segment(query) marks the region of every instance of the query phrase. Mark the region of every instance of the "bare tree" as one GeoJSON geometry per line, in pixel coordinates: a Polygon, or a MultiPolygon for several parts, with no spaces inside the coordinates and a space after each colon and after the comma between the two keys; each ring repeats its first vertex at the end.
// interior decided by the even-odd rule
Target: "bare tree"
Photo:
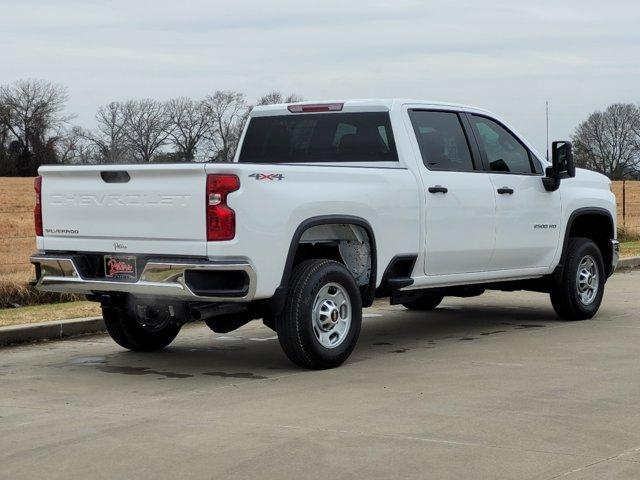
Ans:
{"type": "Polygon", "coordinates": [[[51,143],[48,137],[49,133],[58,129],[72,117],[63,113],[68,97],[65,87],[43,80],[30,79],[19,80],[11,84],[0,86],[0,123],[10,133],[20,152],[19,156],[25,162],[30,161],[33,153],[37,155],[36,166],[49,160],[51,143]]]}
{"type": "MultiPolygon", "coordinates": [[[[6,125],[0,122],[0,176],[6,176],[13,173],[13,169],[14,165],[10,165],[9,158],[9,130],[6,125]]],[[[0,118],[3,116],[2,111],[4,107],[2,103],[0,103],[0,118]]]]}
{"type": "Polygon", "coordinates": [[[75,127],[67,132],[60,131],[56,136],[54,144],[56,148],[57,157],[60,163],[70,163],[74,155],[81,138],[80,135],[80,127],[75,127]]]}
{"type": "Polygon", "coordinates": [[[123,122],[124,128],[123,132],[131,148],[142,162],[151,162],[156,152],[165,144],[170,133],[168,116],[166,105],[156,100],[148,99],[141,100],[131,100],[126,102],[122,107],[123,122]]]}
{"type": "Polygon", "coordinates": [[[209,113],[208,105],[203,101],[195,101],[188,98],[183,97],[170,100],[167,105],[169,140],[176,150],[176,153],[181,157],[183,161],[191,161],[195,158],[198,148],[207,134],[211,130],[213,117],[209,113]]]}
{"type": "Polygon", "coordinates": [[[212,144],[214,151],[212,157],[214,161],[227,162],[233,159],[242,130],[248,107],[244,94],[238,92],[228,91],[216,91],[213,95],[209,96],[205,100],[205,107],[210,118],[211,123],[211,127],[208,134],[208,138],[212,144]]]}
{"type": "Polygon", "coordinates": [[[277,91],[271,91],[258,99],[257,105],[267,105],[287,103],[294,103],[303,101],[302,97],[294,93],[284,96],[281,92],[277,91]]]}
{"type": "Polygon", "coordinates": [[[76,126],[68,130],[61,130],[55,139],[55,149],[58,162],[66,164],[85,164],[98,163],[100,159],[100,155],[96,151],[96,145],[87,139],[86,134],[81,127],[76,126]]]}
{"type": "Polygon", "coordinates": [[[577,128],[573,137],[575,148],[576,165],[602,173],[613,179],[621,179],[637,173],[640,166],[640,108],[632,104],[612,104],[604,112],[598,111],[593,113],[582,123],[577,128]]]}
{"type": "Polygon", "coordinates": [[[112,102],[104,106],[99,107],[95,117],[97,124],[96,130],[90,131],[82,131],[82,136],[92,144],[97,150],[97,160],[101,163],[120,163],[131,161],[131,154],[125,130],[124,104],[120,102],[112,102]]]}

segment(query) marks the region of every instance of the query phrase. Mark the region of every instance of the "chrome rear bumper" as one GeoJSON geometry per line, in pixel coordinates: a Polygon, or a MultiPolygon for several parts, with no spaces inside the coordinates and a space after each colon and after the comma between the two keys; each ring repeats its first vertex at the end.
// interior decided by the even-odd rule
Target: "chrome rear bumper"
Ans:
{"type": "Polygon", "coordinates": [[[169,298],[200,301],[248,302],[253,299],[256,283],[255,272],[249,263],[237,262],[193,262],[149,260],[146,264],[137,281],[122,281],[103,278],[84,278],[71,256],[61,255],[34,255],[29,259],[36,267],[37,277],[33,283],[36,288],[43,291],[66,293],[91,294],[106,292],[120,292],[138,295],[159,296],[169,298]],[[189,271],[211,271],[244,272],[248,278],[246,287],[241,291],[228,295],[224,293],[213,296],[196,294],[185,281],[185,273],[189,271]]]}

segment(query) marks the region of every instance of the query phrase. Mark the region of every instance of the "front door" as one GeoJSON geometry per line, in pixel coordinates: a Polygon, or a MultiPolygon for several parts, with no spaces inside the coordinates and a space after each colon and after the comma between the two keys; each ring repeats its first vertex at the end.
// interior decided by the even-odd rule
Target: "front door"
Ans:
{"type": "Polygon", "coordinates": [[[561,211],[560,190],[548,193],[544,188],[542,182],[542,165],[519,139],[504,126],[494,119],[477,115],[468,115],[469,122],[476,137],[493,185],[496,205],[496,241],[491,265],[493,270],[516,270],[530,268],[549,267],[554,258],[561,228],[561,211]]]}
{"type": "Polygon", "coordinates": [[[493,251],[495,198],[490,176],[481,172],[480,160],[477,156],[477,150],[469,140],[462,126],[460,115],[454,111],[440,111],[415,109],[408,111],[424,166],[421,174],[425,188],[426,242],[425,271],[427,275],[442,275],[481,272],[487,269],[493,251]]]}

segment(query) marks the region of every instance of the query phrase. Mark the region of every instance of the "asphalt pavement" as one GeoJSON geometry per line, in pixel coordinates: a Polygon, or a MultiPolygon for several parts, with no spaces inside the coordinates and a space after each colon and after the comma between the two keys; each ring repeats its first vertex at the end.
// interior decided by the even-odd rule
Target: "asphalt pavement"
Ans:
{"type": "Polygon", "coordinates": [[[163,352],[146,354],[123,351],[104,334],[0,349],[0,479],[200,478],[323,479],[585,479],[640,478],[640,271],[617,273],[607,285],[604,303],[597,318],[580,322],[558,321],[546,295],[526,292],[490,293],[472,299],[448,299],[434,312],[418,313],[380,303],[366,311],[360,342],[347,364],[330,371],[305,371],[292,366],[281,351],[274,333],[257,321],[231,334],[215,335],[202,325],[186,327],[171,346],[163,352]]]}

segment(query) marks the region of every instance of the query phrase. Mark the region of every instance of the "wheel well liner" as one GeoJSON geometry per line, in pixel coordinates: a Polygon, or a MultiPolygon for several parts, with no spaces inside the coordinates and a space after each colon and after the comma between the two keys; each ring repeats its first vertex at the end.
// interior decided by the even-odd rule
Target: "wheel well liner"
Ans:
{"type": "Polygon", "coordinates": [[[348,215],[324,215],[310,218],[302,222],[296,229],[293,235],[288,252],[280,285],[277,288],[273,298],[275,311],[280,311],[283,306],[288,287],[288,283],[292,273],[297,250],[303,235],[310,228],[321,225],[338,224],[354,225],[362,228],[368,236],[370,244],[371,254],[371,269],[369,283],[363,290],[362,302],[363,306],[370,306],[373,301],[375,290],[377,274],[377,254],[375,238],[371,225],[364,218],[348,215]]]}
{"type": "Polygon", "coordinates": [[[610,240],[615,238],[614,223],[613,218],[610,212],[604,208],[590,207],[580,208],[572,212],[567,223],[563,243],[561,258],[556,273],[561,271],[566,258],[568,242],[571,237],[583,237],[592,239],[600,248],[604,263],[607,276],[612,273],[612,253],[610,240]],[[603,226],[606,228],[603,232],[603,226]]]}

